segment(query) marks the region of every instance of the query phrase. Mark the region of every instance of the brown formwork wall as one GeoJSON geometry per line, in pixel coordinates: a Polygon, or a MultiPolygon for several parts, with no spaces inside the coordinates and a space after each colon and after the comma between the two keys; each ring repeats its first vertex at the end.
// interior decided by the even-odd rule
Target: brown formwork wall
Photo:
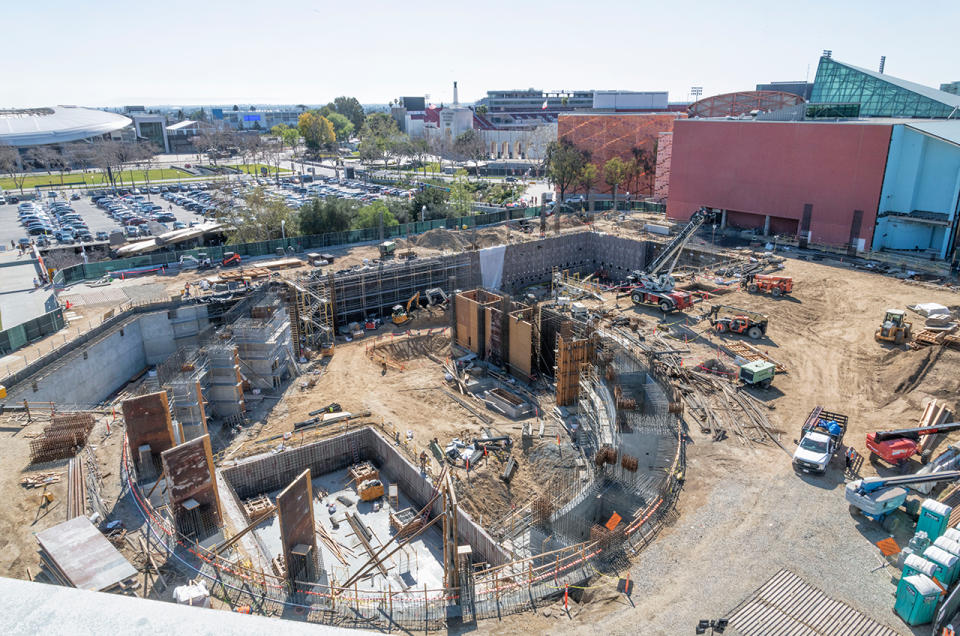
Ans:
{"type": "Polygon", "coordinates": [[[512,315],[509,319],[509,370],[516,375],[520,375],[525,379],[529,378],[532,373],[533,349],[533,324],[512,315]]]}
{"type": "Polygon", "coordinates": [[[201,504],[213,505],[218,519],[222,525],[222,512],[219,494],[215,476],[211,445],[209,435],[205,435],[163,452],[162,457],[164,472],[170,484],[169,494],[175,515],[179,512],[182,502],[192,498],[201,504]]]}
{"type": "Polygon", "coordinates": [[[580,364],[588,360],[588,339],[575,339],[565,338],[558,332],[557,339],[555,381],[556,385],[556,401],[558,406],[567,406],[573,404],[579,392],[579,374],[580,364]]]}
{"type": "Polygon", "coordinates": [[[477,318],[478,314],[478,303],[468,296],[471,294],[475,295],[476,291],[459,294],[455,297],[456,313],[456,339],[457,344],[474,352],[478,353],[481,335],[477,318]]]}
{"type": "Polygon", "coordinates": [[[174,436],[171,416],[166,391],[159,392],[123,401],[121,406],[127,432],[130,455],[136,460],[139,456],[139,447],[147,443],[155,455],[159,455],[174,446],[174,436]]]}
{"type": "Polygon", "coordinates": [[[277,496],[276,503],[279,522],[284,559],[289,572],[292,561],[291,555],[293,548],[300,544],[308,545],[312,547],[311,555],[313,560],[317,559],[316,531],[314,523],[312,497],[311,473],[309,468],[304,471],[277,496]]]}

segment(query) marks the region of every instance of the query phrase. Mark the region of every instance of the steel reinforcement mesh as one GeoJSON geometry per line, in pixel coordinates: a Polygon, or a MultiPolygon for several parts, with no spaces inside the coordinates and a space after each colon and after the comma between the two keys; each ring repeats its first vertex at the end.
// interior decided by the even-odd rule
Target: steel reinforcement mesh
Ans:
{"type": "MultiPolygon", "coordinates": [[[[421,630],[442,629],[457,621],[491,618],[534,609],[566,593],[576,594],[591,587],[611,586],[633,557],[651,542],[665,522],[676,515],[674,504],[683,482],[684,450],[680,420],[664,412],[634,420],[640,429],[659,435],[658,458],[653,471],[631,471],[618,461],[594,467],[588,483],[577,479],[561,486],[555,499],[539,510],[532,504],[516,511],[514,527],[523,527],[540,542],[549,538],[552,550],[509,562],[499,553],[475,574],[467,608],[460,606],[460,588],[360,591],[302,582],[293,582],[243,566],[234,552],[217,556],[178,534],[169,518],[151,506],[140,490],[125,444],[121,467],[124,491],[144,518],[143,530],[151,544],[163,550],[173,565],[207,581],[212,595],[233,605],[249,605],[254,613],[294,616],[303,620],[346,627],[421,630]],[[608,508],[622,511],[622,520],[611,531],[586,519],[581,509],[597,498],[610,502],[599,511],[605,517],[608,508]]],[[[227,468],[229,489],[242,496],[274,487],[307,465],[325,472],[345,465],[355,449],[362,456],[382,450],[374,447],[381,436],[360,429],[324,441],[325,451],[301,449],[311,456],[296,457],[297,449],[274,456],[245,473],[227,468]]],[[[494,546],[506,536],[506,522],[502,520],[491,530],[476,528],[478,548],[494,546]]]]}

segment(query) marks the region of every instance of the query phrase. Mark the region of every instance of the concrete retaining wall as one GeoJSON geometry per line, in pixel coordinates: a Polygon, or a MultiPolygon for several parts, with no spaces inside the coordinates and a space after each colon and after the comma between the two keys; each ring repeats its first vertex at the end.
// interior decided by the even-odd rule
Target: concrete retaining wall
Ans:
{"type": "MultiPolygon", "coordinates": [[[[423,507],[433,497],[434,487],[421,474],[419,469],[397,451],[389,441],[372,428],[364,427],[332,438],[269,456],[259,456],[236,466],[223,470],[222,474],[236,496],[241,500],[284,487],[306,468],[315,476],[342,469],[354,463],[353,454],[355,448],[359,460],[370,460],[397,481],[401,490],[416,507],[423,507]]],[[[495,540],[464,511],[458,510],[458,541],[472,545],[475,560],[484,560],[494,566],[510,561],[507,555],[500,549],[495,540]]],[[[431,516],[442,513],[442,503],[438,498],[431,510],[431,516]]]]}
{"type": "Polygon", "coordinates": [[[8,402],[55,402],[60,405],[93,406],[105,400],[148,366],[159,363],[174,351],[179,344],[190,344],[189,339],[208,324],[206,305],[194,305],[170,311],[160,311],[128,318],[44,368],[30,378],[12,387],[8,393],[8,402]]]}

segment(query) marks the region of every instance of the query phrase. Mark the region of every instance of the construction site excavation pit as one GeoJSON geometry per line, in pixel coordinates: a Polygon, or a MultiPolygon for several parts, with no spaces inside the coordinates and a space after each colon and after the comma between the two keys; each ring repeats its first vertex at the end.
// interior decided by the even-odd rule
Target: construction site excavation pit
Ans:
{"type": "MultiPolygon", "coordinates": [[[[431,506],[424,510],[436,491],[435,486],[393,447],[392,443],[369,426],[276,455],[256,456],[222,472],[241,508],[259,503],[277,505],[277,497],[297,476],[310,469],[313,504],[312,520],[319,535],[332,540],[318,542],[324,582],[334,586],[348,581],[372,556],[366,546],[380,551],[401,530],[396,522],[411,523],[421,512],[424,526],[427,519],[443,513],[442,507],[431,506]],[[371,501],[362,500],[350,472],[350,468],[365,465],[373,468],[376,482],[381,482],[383,495],[371,501]]],[[[444,541],[441,524],[435,524],[422,532],[380,563],[384,569],[377,567],[357,581],[357,590],[384,592],[444,588],[444,541]]],[[[274,514],[256,526],[254,534],[267,562],[272,562],[284,552],[280,518],[274,514]]],[[[461,531],[457,541],[461,544],[472,542],[481,544],[472,552],[478,555],[483,547],[496,562],[502,559],[492,540],[463,513],[456,524],[461,531]]]]}

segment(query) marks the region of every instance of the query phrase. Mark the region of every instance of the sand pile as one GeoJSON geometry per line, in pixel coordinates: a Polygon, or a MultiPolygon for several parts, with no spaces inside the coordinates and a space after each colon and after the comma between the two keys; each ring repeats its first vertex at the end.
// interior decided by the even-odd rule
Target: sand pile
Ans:
{"type": "Polygon", "coordinates": [[[467,245],[460,233],[450,231],[442,228],[438,228],[407,239],[408,244],[420,247],[440,250],[457,251],[464,249],[467,245]]]}

